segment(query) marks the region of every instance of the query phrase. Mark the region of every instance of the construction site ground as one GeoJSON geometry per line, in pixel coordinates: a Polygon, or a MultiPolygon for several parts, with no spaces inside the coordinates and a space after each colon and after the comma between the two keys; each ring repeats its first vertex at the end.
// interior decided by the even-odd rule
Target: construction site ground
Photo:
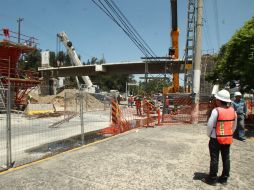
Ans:
{"type": "MultiPolygon", "coordinates": [[[[231,149],[231,175],[228,185],[224,186],[219,184],[215,187],[205,184],[200,180],[208,173],[210,160],[208,148],[208,143],[209,139],[206,135],[206,130],[205,125],[180,125],[176,126],[160,126],[153,128],[139,128],[90,144],[81,147],[70,151],[59,154],[53,157],[1,173],[0,178],[0,190],[9,190],[18,189],[23,190],[46,189],[48,190],[55,189],[99,189],[159,189],[209,189],[253,189],[254,183],[254,151],[253,128],[249,127],[248,138],[245,143],[235,139],[231,149]]],[[[221,161],[220,159],[219,174],[221,171],[221,161]]]]}

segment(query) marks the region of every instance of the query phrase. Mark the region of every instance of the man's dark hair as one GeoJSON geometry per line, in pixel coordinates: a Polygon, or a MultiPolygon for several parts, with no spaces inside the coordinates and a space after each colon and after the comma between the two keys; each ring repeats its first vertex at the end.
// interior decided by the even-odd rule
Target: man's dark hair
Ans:
{"type": "Polygon", "coordinates": [[[228,106],[229,108],[230,104],[229,102],[222,101],[220,100],[222,106],[228,106]]]}

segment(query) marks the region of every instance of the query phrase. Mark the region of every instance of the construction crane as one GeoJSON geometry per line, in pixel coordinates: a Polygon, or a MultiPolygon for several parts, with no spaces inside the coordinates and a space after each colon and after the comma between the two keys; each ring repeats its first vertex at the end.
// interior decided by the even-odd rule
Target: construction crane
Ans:
{"type": "MultiPolygon", "coordinates": [[[[171,4],[172,23],[171,34],[172,49],[171,47],[169,50],[169,56],[173,59],[178,59],[179,57],[179,34],[180,30],[178,29],[177,18],[177,0],[170,0],[171,4]]],[[[173,86],[170,91],[173,92],[178,92],[179,90],[179,72],[177,71],[173,71],[173,86]]]]}
{"type": "MultiPolygon", "coordinates": [[[[72,43],[68,38],[67,34],[65,32],[61,32],[57,34],[57,36],[64,45],[67,50],[67,53],[71,60],[72,64],[76,66],[80,66],[82,65],[80,60],[76,52],[74,47],[73,47],[72,43]]],[[[79,88],[83,88],[84,86],[84,90],[91,93],[95,93],[96,91],[97,86],[93,85],[92,81],[91,81],[89,76],[82,76],[80,77],[76,77],[76,80],[79,88]]]]}

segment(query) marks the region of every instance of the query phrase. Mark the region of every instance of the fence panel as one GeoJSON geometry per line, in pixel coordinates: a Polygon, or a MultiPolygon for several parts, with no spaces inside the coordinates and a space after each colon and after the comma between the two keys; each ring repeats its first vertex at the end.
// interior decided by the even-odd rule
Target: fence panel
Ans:
{"type": "MultiPolygon", "coordinates": [[[[11,91],[12,95],[10,99],[12,111],[9,115],[11,119],[11,163],[10,167],[14,167],[47,157],[55,154],[81,145],[99,138],[104,138],[101,134],[97,134],[98,130],[108,127],[110,124],[110,110],[108,105],[110,105],[106,97],[99,94],[91,94],[72,89],[66,89],[56,95],[43,96],[39,95],[42,90],[50,87],[48,86],[42,86],[34,88],[29,88],[20,84],[12,85],[11,91]],[[83,131],[82,128],[82,121],[83,123],[83,131]]],[[[6,125],[7,121],[6,112],[0,114],[0,149],[1,153],[0,160],[0,167],[5,168],[7,163],[6,136],[6,125]]]]}
{"type": "Polygon", "coordinates": [[[79,95],[80,96],[79,100],[84,100],[80,102],[80,106],[83,106],[83,117],[84,129],[84,133],[92,133],[90,132],[98,131],[107,127],[110,125],[110,99],[107,97],[98,93],[88,93],[80,90],[79,95]]]}
{"type": "MultiPolygon", "coordinates": [[[[192,118],[193,104],[193,100],[191,94],[168,94],[167,97],[169,100],[169,104],[167,107],[164,103],[164,107],[163,122],[166,123],[191,123],[192,118]]],[[[200,95],[199,106],[199,112],[198,114],[199,122],[206,122],[209,113],[210,107],[210,102],[209,96],[205,95],[200,95]]]]}
{"type": "Polygon", "coordinates": [[[2,109],[0,113],[0,171],[6,169],[7,165],[7,155],[6,142],[7,144],[6,137],[7,133],[6,132],[6,111],[2,109]]]}
{"type": "MultiPolygon", "coordinates": [[[[41,92],[50,86],[43,86],[32,88],[18,83],[12,86],[10,99],[12,111],[9,115],[11,119],[11,158],[10,162],[14,167],[40,159],[81,145],[105,137],[103,132],[114,132],[111,134],[116,134],[120,132],[124,132],[135,127],[144,126],[147,119],[145,109],[140,116],[135,107],[129,107],[126,105],[117,105],[117,126],[113,126],[111,120],[112,112],[111,108],[112,98],[101,94],[93,93],[88,93],[82,90],[66,89],[56,95],[44,96],[40,96],[41,92]],[[117,127],[117,132],[115,129],[117,127]]],[[[190,122],[191,118],[192,104],[192,99],[190,95],[182,94],[170,94],[170,104],[167,108],[163,118],[164,123],[168,123],[190,122]]],[[[0,149],[1,153],[0,158],[0,167],[5,169],[8,164],[7,153],[7,116],[6,111],[0,113],[0,149]]],[[[199,117],[201,121],[206,121],[209,108],[209,97],[204,96],[200,96],[199,117]]],[[[155,123],[160,121],[153,120],[155,123]]],[[[156,108],[160,111],[160,107],[156,108]]]]}

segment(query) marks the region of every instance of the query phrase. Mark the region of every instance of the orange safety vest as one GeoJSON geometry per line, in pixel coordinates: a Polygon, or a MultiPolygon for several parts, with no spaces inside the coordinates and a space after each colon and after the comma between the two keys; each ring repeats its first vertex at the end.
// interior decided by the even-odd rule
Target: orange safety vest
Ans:
{"type": "Polygon", "coordinates": [[[216,109],[218,113],[218,116],[216,126],[216,136],[219,143],[220,144],[232,144],[233,140],[233,126],[235,119],[235,112],[233,108],[232,107],[226,108],[222,108],[218,107],[216,109]]]}
{"type": "Polygon", "coordinates": [[[141,100],[135,100],[136,108],[141,108],[141,100]]]}

